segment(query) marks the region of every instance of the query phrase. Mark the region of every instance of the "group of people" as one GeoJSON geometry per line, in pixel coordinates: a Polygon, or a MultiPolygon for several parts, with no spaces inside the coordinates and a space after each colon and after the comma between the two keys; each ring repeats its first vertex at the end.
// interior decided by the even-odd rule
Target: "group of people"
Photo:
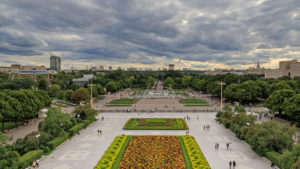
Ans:
{"type": "Polygon", "coordinates": [[[234,169],[235,169],[236,165],[236,163],[234,159],[233,161],[229,161],[229,165],[230,169],[231,169],[231,167],[234,169]]]}
{"type": "Polygon", "coordinates": [[[185,119],[190,120],[191,118],[187,115],[188,116],[184,117],[184,121],[185,119]]]}
{"type": "Polygon", "coordinates": [[[34,160],[32,164],[33,169],[34,168],[38,168],[39,166],[39,160],[34,160]]]}
{"type": "Polygon", "coordinates": [[[210,128],[210,125],[204,125],[204,131],[207,130],[211,129],[210,128]]]}

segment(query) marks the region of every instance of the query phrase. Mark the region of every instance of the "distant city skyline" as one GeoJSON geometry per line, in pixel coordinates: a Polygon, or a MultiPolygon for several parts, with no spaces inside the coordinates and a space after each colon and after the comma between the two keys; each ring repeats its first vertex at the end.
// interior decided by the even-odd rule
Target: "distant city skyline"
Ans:
{"type": "Polygon", "coordinates": [[[69,69],[73,67],[79,69],[99,65],[127,68],[149,69],[168,68],[168,64],[174,64],[176,69],[188,68],[198,70],[205,70],[218,68],[227,69],[246,69],[250,67],[255,67],[258,60],[261,67],[270,68],[278,68],[278,61],[296,59],[300,60],[300,1],[294,0],[289,1],[275,0],[221,0],[211,1],[207,0],[165,1],[156,0],[150,1],[144,0],[112,1],[102,0],[91,0],[79,1],[63,0],[59,1],[53,0],[38,1],[34,0],[21,1],[1,0],[0,5],[0,66],[9,66],[16,63],[24,65],[44,65],[50,68],[49,59],[52,55],[62,57],[62,69],[69,69]]]}

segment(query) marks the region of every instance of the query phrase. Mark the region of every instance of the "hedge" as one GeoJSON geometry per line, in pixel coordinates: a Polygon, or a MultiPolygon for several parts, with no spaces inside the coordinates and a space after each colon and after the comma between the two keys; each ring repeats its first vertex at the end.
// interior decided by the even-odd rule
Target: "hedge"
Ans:
{"type": "Polygon", "coordinates": [[[51,150],[55,149],[57,146],[61,144],[68,139],[68,134],[66,134],[60,137],[58,137],[49,142],[48,145],[51,150]]]}
{"type": "Polygon", "coordinates": [[[75,135],[77,131],[79,131],[84,128],[85,128],[85,123],[80,123],[74,126],[70,129],[69,130],[70,136],[74,136],[75,135]]]}
{"type": "Polygon", "coordinates": [[[273,151],[272,152],[268,152],[266,153],[266,157],[277,166],[280,166],[281,156],[281,154],[277,152],[273,151]]]}
{"type": "Polygon", "coordinates": [[[22,168],[26,168],[26,167],[30,166],[33,161],[39,159],[43,154],[44,153],[43,150],[39,149],[40,150],[35,150],[27,152],[27,153],[20,157],[20,158],[19,162],[22,168]]]}

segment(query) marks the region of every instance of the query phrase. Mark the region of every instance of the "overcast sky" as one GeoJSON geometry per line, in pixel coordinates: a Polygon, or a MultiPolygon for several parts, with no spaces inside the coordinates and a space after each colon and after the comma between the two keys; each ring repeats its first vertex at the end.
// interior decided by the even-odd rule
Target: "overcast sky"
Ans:
{"type": "Polygon", "coordinates": [[[183,68],[203,69],[226,68],[233,68],[240,69],[255,65],[259,59],[263,67],[276,68],[279,60],[300,59],[300,0],[117,0],[0,0],[0,66],[8,66],[13,63],[20,63],[26,65],[44,65],[49,66],[49,56],[54,55],[61,56],[64,70],[72,67],[81,68],[104,65],[107,69],[109,65],[125,67],[152,68],[166,67],[170,63],[174,63],[176,69],[183,68]]]}

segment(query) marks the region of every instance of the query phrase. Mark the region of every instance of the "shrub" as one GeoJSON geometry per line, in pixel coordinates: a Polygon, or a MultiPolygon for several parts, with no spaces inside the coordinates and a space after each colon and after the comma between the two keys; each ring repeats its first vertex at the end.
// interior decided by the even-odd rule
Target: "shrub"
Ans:
{"type": "Polygon", "coordinates": [[[75,135],[77,131],[79,131],[85,127],[85,124],[84,123],[80,123],[76,125],[70,129],[69,130],[70,136],[74,136],[75,135]]]}
{"type": "Polygon", "coordinates": [[[281,156],[280,158],[281,154],[280,153],[272,151],[273,152],[268,152],[266,153],[266,157],[275,164],[275,165],[280,166],[281,156]]]}
{"type": "Polygon", "coordinates": [[[35,160],[40,158],[43,154],[43,150],[32,150],[34,151],[30,151],[25,154],[22,156],[20,158],[19,162],[22,168],[24,168],[31,165],[31,163],[35,160]]]}
{"type": "Polygon", "coordinates": [[[66,134],[60,137],[58,137],[49,142],[48,145],[51,150],[55,149],[56,147],[68,139],[68,134],[66,134]]]}

